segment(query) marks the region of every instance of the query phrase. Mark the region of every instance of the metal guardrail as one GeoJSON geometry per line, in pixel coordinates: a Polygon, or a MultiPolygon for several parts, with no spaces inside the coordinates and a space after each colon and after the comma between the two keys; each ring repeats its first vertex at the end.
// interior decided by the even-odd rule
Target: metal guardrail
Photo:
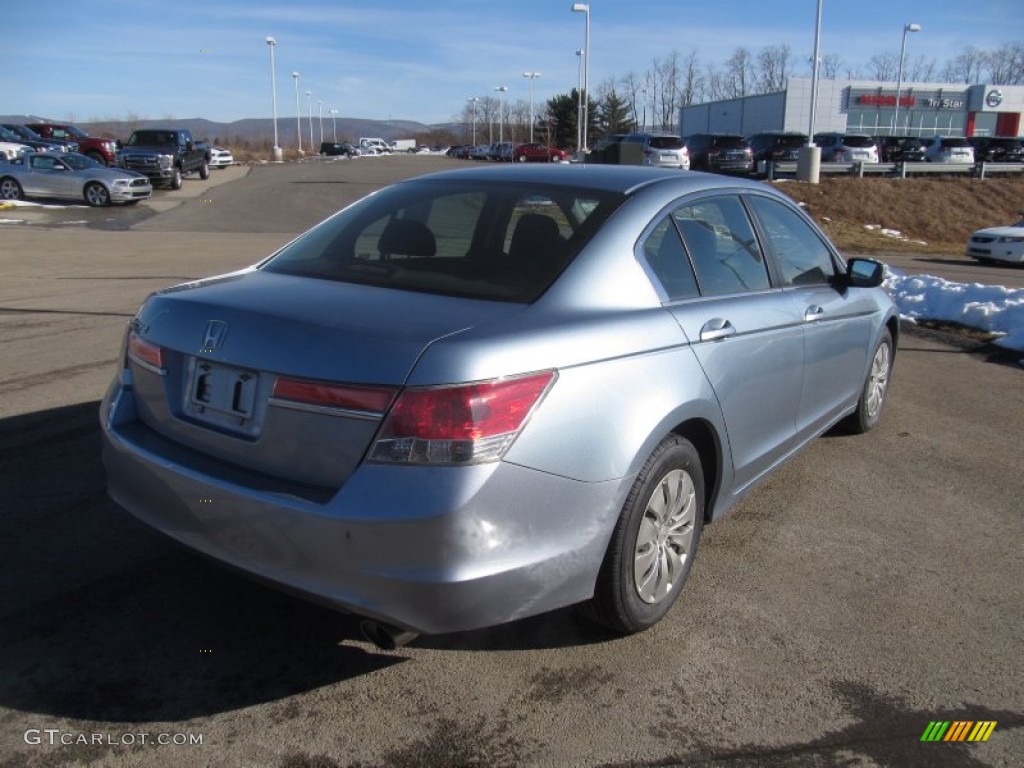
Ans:
{"type": "MultiPolygon", "coordinates": [[[[974,164],[918,162],[880,163],[844,162],[821,162],[819,169],[821,175],[847,174],[862,177],[866,175],[885,175],[903,178],[911,175],[926,174],[969,174],[981,179],[993,174],[1024,173],[1024,163],[1005,163],[983,162],[974,164]]],[[[797,174],[797,161],[770,162],[759,162],[758,172],[769,180],[782,176],[791,176],[797,174]]]]}

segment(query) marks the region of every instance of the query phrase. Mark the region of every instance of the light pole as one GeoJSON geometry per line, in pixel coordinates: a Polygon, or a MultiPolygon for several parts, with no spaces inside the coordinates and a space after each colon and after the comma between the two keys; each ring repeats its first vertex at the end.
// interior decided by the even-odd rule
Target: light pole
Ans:
{"type": "Polygon", "coordinates": [[[339,112],[339,110],[332,107],[329,111],[332,117],[332,131],[333,139],[334,143],[337,143],[336,124],[336,116],[339,112]]]}
{"type": "Polygon", "coordinates": [[[584,12],[586,20],[584,52],[585,62],[584,66],[583,87],[581,97],[583,105],[582,110],[583,117],[582,140],[582,149],[586,148],[588,144],[589,100],[590,43],[590,5],[583,3],[574,3],[570,9],[574,12],[584,12]]]}
{"type": "Polygon", "coordinates": [[[323,143],[323,101],[318,99],[319,125],[319,130],[320,142],[323,143]]]}
{"type": "Polygon", "coordinates": [[[800,149],[798,160],[798,179],[814,184],[819,183],[821,149],[814,144],[814,133],[818,87],[818,80],[820,65],[820,39],[822,12],[822,0],[818,0],[817,4],[812,67],[812,80],[810,100],[808,138],[806,146],[800,149]]]}
{"type": "Polygon", "coordinates": [[[299,96],[299,83],[300,73],[296,71],[292,73],[295,89],[296,111],[298,145],[298,151],[301,156],[303,153],[302,146],[301,123],[301,116],[299,96]]]}
{"type": "Polygon", "coordinates": [[[522,73],[523,77],[530,79],[530,140],[532,144],[534,140],[534,108],[533,87],[535,78],[541,77],[541,73],[532,71],[522,73]]]}
{"type": "Polygon", "coordinates": [[[508,87],[503,85],[495,87],[494,90],[500,93],[499,100],[499,143],[503,142],[503,126],[504,104],[504,93],[508,91],[508,87]]]}
{"type": "Polygon", "coordinates": [[[312,113],[312,99],[311,101],[312,93],[310,89],[306,91],[308,106],[308,117],[309,131],[310,151],[313,152],[314,142],[313,132],[312,113]]]}
{"type": "Polygon", "coordinates": [[[472,145],[476,147],[476,123],[477,119],[476,114],[476,106],[479,101],[479,97],[472,97],[466,100],[471,103],[472,115],[472,145]]]}
{"type": "Polygon", "coordinates": [[[279,162],[282,158],[282,151],[278,144],[278,131],[276,101],[276,79],[274,50],[276,45],[275,37],[267,36],[266,41],[270,50],[270,62],[272,86],[272,111],[274,135],[274,139],[272,153],[272,159],[279,162]]]}
{"type": "Polygon", "coordinates": [[[896,94],[896,102],[894,111],[892,135],[896,135],[898,128],[898,117],[900,102],[900,94],[902,86],[903,73],[907,38],[908,32],[917,32],[921,31],[921,25],[914,23],[908,23],[904,25],[900,58],[896,94]]]}
{"type": "Polygon", "coordinates": [[[581,149],[582,135],[582,106],[583,70],[583,49],[576,49],[575,54],[578,58],[578,77],[577,100],[577,144],[576,142],[577,151],[581,149]]]}

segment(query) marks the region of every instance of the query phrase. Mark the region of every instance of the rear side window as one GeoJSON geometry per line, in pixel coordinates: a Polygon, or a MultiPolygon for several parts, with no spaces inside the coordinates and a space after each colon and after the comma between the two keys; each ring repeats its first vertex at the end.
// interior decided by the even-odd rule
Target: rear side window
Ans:
{"type": "Polygon", "coordinates": [[[625,199],[621,194],[552,186],[530,186],[482,181],[420,180],[396,184],[356,203],[298,238],[261,266],[268,271],[406,290],[502,301],[530,302],[546,290],[605,220],[625,199]]]}
{"type": "Polygon", "coordinates": [[[655,228],[644,242],[643,249],[644,257],[654,276],[662,286],[670,301],[695,297],[699,295],[699,289],[690,263],[675,225],[671,217],[666,216],[655,228]]]}
{"type": "Polygon", "coordinates": [[[684,206],[673,212],[672,217],[680,231],[696,272],[702,295],[718,295],[763,290],[771,287],[764,258],[745,210],[737,197],[722,195],[684,206]]]}
{"type": "Polygon", "coordinates": [[[830,251],[810,226],[795,212],[779,202],[759,196],[751,196],[749,201],[755,216],[758,220],[785,285],[810,285],[826,283],[835,275],[835,268],[830,251]]]}

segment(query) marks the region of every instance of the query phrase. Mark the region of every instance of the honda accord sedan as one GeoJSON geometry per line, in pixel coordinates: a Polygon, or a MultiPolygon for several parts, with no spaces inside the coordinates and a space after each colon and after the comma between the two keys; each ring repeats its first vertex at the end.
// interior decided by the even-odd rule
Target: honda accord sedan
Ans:
{"type": "Polygon", "coordinates": [[[880,423],[894,361],[899,316],[881,285],[883,265],[863,258],[845,261],[811,220],[784,195],[754,181],[641,167],[522,164],[438,173],[388,186],[334,215],[249,269],[160,290],[145,301],[126,330],[118,371],[100,408],[109,493],[123,508],[189,547],[294,592],[363,617],[368,638],[391,648],[421,633],[443,633],[490,626],[580,603],[594,619],[623,634],[645,630],[667,614],[687,580],[704,529],[801,448],[840,421],[852,432],[866,432],[880,423]]]}

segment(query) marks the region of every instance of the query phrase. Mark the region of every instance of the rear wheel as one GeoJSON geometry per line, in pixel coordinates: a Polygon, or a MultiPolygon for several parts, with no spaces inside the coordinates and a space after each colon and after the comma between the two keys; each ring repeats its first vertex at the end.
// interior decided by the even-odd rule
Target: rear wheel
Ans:
{"type": "Polygon", "coordinates": [[[110,195],[108,190],[101,184],[97,182],[91,182],[84,187],[84,198],[88,205],[95,207],[103,207],[110,204],[110,195]]]}
{"type": "Polygon", "coordinates": [[[527,162],[527,156],[524,154],[520,154],[517,158],[517,162],[523,163],[527,162]]]}
{"type": "Polygon", "coordinates": [[[19,200],[23,198],[23,191],[18,181],[12,178],[3,178],[0,182],[0,199],[9,200],[19,200]]]}
{"type": "Polygon", "coordinates": [[[670,435],[660,443],[645,463],[637,477],[622,509],[601,568],[593,597],[588,606],[592,618],[618,632],[633,633],[647,629],[661,619],[676,601],[689,574],[702,532],[704,513],[704,483],[700,457],[691,442],[677,435],[670,435]]]}
{"type": "Polygon", "coordinates": [[[867,377],[865,381],[856,411],[843,422],[848,430],[856,434],[862,434],[875,428],[879,424],[886,399],[892,370],[893,350],[891,333],[885,330],[876,348],[867,377]]]}

